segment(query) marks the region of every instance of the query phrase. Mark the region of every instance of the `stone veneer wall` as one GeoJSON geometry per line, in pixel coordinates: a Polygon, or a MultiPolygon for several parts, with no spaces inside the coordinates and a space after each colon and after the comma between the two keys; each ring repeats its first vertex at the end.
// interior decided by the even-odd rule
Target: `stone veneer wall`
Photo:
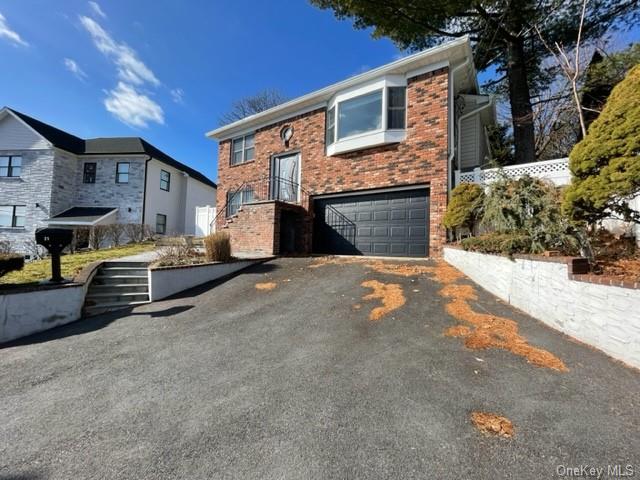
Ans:
{"type": "MultiPolygon", "coordinates": [[[[101,157],[81,157],[78,162],[78,167],[76,171],[76,181],[77,189],[74,201],[75,206],[93,206],[118,207],[117,219],[119,223],[140,223],[142,219],[144,189],[145,179],[145,159],[141,157],[111,157],[107,158],[101,157]],[[118,162],[130,162],[129,184],[119,184],[115,182],[116,174],[116,166],[118,162]],[[96,182],[92,184],[83,183],[83,165],[88,162],[93,162],[97,163],[96,182]]],[[[155,219],[150,220],[155,224],[155,219]]]]}
{"type": "MultiPolygon", "coordinates": [[[[219,150],[217,205],[222,209],[226,203],[227,192],[239,187],[244,181],[249,181],[269,175],[271,156],[292,151],[299,151],[301,155],[301,185],[311,195],[315,195],[408,185],[428,184],[430,189],[430,255],[437,255],[445,241],[446,232],[441,223],[447,201],[447,159],[448,69],[444,68],[408,79],[407,132],[406,140],[400,143],[332,156],[325,156],[325,109],[320,109],[273,124],[255,131],[255,160],[241,165],[230,166],[231,140],[220,141],[219,150]],[[279,134],[284,125],[294,126],[294,135],[285,149],[279,134]]],[[[221,215],[218,220],[218,228],[222,228],[226,220],[221,215]]],[[[305,198],[305,207],[310,214],[310,198],[305,198]]]]}
{"type": "Polygon", "coordinates": [[[444,247],[444,259],[488,291],[541,321],[567,334],[635,367],[640,368],[640,290],[570,280],[568,263],[552,259],[534,260],[528,258],[516,258],[512,260],[506,257],[469,252],[456,248],[444,247]]]}
{"type": "Polygon", "coordinates": [[[0,178],[0,205],[26,205],[25,228],[0,228],[0,241],[10,241],[15,251],[24,252],[26,243],[34,240],[35,229],[46,225],[44,221],[49,218],[52,213],[52,182],[55,154],[53,149],[39,150],[3,151],[5,155],[22,155],[22,167],[21,176],[17,178],[0,178]]]}

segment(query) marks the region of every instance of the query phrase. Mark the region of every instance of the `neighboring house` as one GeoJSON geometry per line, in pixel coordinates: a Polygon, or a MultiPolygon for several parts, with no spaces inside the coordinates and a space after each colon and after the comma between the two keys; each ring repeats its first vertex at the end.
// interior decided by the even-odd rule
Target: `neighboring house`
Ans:
{"type": "Polygon", "coordinates": [[[324,253],[422,257],[439,254],[447,233],[441,223],[456,174],[484,164],[489,153],[486,126],[494,121],[495,111],[491,97],[479,94],[469,39],[463,38],[404,58],[209,132],[208,136],[219,142],[218,177],[218,227],[230,232],[233,252],[286,253],[324,253]]]}
{"type": "Polygon", "coordinates": [[[9,108],[3,108],[0,112],[0,241],[9,241],[16,251],[25,252],[34,239],[35,230],[42,226],[85,227],[113,223],[127,223],[146,224],[159,234],[194,234],[196,230],[196,207],[215,206],[216,184],[197,171],[175,160],[139,137],[82,139],[9,108]]]}

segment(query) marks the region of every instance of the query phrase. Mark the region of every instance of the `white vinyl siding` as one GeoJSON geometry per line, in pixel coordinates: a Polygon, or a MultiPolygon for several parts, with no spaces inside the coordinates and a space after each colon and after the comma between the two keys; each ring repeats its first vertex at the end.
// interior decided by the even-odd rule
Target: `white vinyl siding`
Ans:
{"type": "Polygon", "coordinates": [[[4,118],[0,120],[0,150],[37,150],[51,148],[47,141],[11,114],[7,114],[4,118]]]}
{"type": "Polygon", "coordinates": [[[474,115],[461,121],[460,130],[460,169],[471,169],[479,166],[480,160],[480,141],[482,140],[480,119],[478,115],[474,115]]]}

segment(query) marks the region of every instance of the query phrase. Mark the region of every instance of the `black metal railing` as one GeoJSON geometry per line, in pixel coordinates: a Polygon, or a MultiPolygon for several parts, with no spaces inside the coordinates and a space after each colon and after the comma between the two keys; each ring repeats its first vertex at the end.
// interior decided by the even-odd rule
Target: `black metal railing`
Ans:
{"type": "Polygon", "coordinates": [[[238,187],[233,189],[228,192],[225,204],[217,213],[211,224],[214,225],[222,214],[228,217],[235,215],[241,206],[248,204],[264,201],[276,200],[293,204],[304,205],[309,196],[308,192],[297,182],[287,178],[275,176],[265,176],[249,181],[245,181],[238,187]]]}

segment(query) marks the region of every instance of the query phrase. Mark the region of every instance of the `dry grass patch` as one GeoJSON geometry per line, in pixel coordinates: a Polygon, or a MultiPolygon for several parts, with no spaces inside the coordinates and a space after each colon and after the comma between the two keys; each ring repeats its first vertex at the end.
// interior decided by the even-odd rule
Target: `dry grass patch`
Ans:
{"type": "Polygon", "coordinates": [[[370,280],[361,283],[361,285],[366,288],[371,288],[373,292],[363,297],[363,300],[380,299],[382,303],[382,306],[377,307],[372,310],[369,316],[370,321],[376,321],[378,320],[392,311],[398,309],[406,303],[406,299],[399,284],[385,284],[376,280],[370,280]]]}
{"type": "Polygon", "coordinates": [[[258,290],[265,291],[269,291],[275,289],[278,285],[274,282],[261,282],[255,284],[255,288],[258,290]]]}
{"type": "Polygon", "coordinates": [[[485,434],[499,436],[509,438],[514,435],[514,427],[512,422],[508,418],[491,413],[481,412],[472,412],[471,417],[474,426],[480,431],[485,434]]]}

